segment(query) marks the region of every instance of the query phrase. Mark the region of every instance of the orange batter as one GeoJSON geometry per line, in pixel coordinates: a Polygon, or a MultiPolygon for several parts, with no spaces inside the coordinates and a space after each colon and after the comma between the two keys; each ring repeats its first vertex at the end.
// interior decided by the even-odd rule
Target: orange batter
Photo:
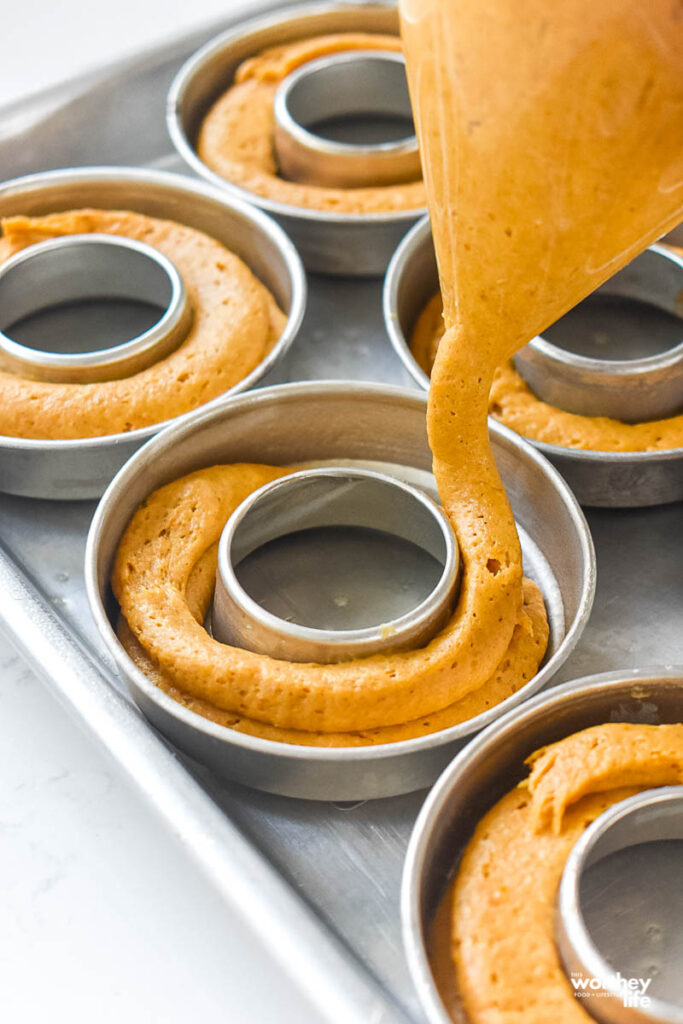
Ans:
{"type": "Polygon", "coordinates": [[[508,579],[502,591],[497,577],[507,575],[503,561],[476,566],[468,556],[476,538],[476,513],[470,537],[460,538],[464,570],[459,602],[451,621],[424,649],[379,655],[337,664],[316,665],[281,661],[219,643],[201,625],[212,596],[216,570],[216,545],[229,514],[256,488],[290,471],[267,466],[231,465],[202,469],[155,491],[133,517],[120,543],[111,581],[123,615],[118,632],[133,660],[163,689],[198,713],[243,732],[286,742],[332,746],[390,742],[443,729],[479,713],[513,693],[533,677],[545,651],[549,629],[541,596],[536,585],[526,580],[518,604],[508,579]]]}
{"type": "Polygon", "coordinates": [[[286,322],[273,297],[239,258],[210,236],[175,222],[126,211],[77,210],[31,218],[16,216],[3,220],[0,241],[0,262],[31,244],[66,235],[99,232],[140,240],[159,250],[175,264],[183,280],[194,317],[186,338],[174,352],[138,373],[122,379],[88,384],[39,382],[0,370],[0,434],[28,438],[70,439],[121,433],[162,422],[191,410],[229,390],[259,364],[275,343],[286,322]]]}
{"type": "MultiPolygon", "coordinates": [[[[536,397],[510,360],[496,370],[489,398],[489,413],[500,422],[527,438],[569,448],[608,451],[649,451],[675,449],[683,446],[683,414],[662,419],[639,423],[625,423],[606,417],[591,417],[574,414],[552,406],[536,397]]],[[[442,297],[437,293],[432,298],[417,319],[410,344],[415,359],[428,376],[431,372],[439,342],[444,332],[442,297]]]]}
{"type": "Polygon", "coordinates": [[[202,124],[199,134],[197,152],[202,161],[223,178],[257,195],[293,206],[349,214],[379,213],[424,208],[426,200],[423,182],[356,188],[334,188],[296,183],[280,177],[273,143],[274,129],[273,102],[277,87],[284,77],[299,66],[323,56],[348,50],[400,50],[400,39],[391,35],[360,33],[343,33],[310,38],[270,49],[242,63],[237,70],[234,83],[211,107],[202,124]]]}
{"type": "Polygon", "coordinates": [[[683,725],[604,724],[576,733],[532,755],[530,777],[502,798],[481,820],[466,848],[454,886],[444,903],[433,939],[434,965],[440,990],[456,1020],[461,1008],[470,1024],[589,1024],[593,1019],[575,996],[561,964],[554,940],[554,917],[557,891],[568,854],[586,827],[609,806],[644,789],[683,782],[683,725]],[[450,928],[443,928],[446,915],[450,918],[450,928]],[[453,989],[453,962],[457,989],[453,989]]]}

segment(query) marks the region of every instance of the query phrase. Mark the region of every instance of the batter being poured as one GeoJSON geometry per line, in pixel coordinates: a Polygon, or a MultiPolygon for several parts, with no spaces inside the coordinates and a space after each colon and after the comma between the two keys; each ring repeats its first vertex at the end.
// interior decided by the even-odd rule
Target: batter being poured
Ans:
{"type": "Polygon", "coordinates": [[[442,0],[406,0],[402,10],[409,77],[424,162],[448,328],[435,367],[429,401],[429,433],[440,496],[459,538],[463,567],[460,597],[451,621],[425,648],[334,665],[286,663],[218,643],[201,626],[214,587],[216,542],[230,513],[250,491],[285,471],[268,467],[232,466],[204,469],[157,491],[135,515],[121,542],[112,580],[122,611],[121,637],[135,660],[158,684],[198,712],[237,729],[289,742],[332,745],[387,742],[453,725],[503,699],[535,674],[547,644],[547,621],[538,589],[523,580],[519,541],[509,504],[493,462],[486,425],[487,397],[495,368],[680,218],[680,146],[677,141],[682,84],[673,49],[674,10],[669,0],[650,3],[646,20],[637,0],[564,0],[549,11],[539,0],[449,4],[442,0]]]}
{"type": "Polygon", "coordinates": [[[428,409],[429,436],[440,495],[457,532],[475,592],[495,571],[495,601],[507,623],[521,604],[521,555],[513,519],[493,459],[486,426],[488,396],[496,368],[683,217],[683,5],[664,0],[644,4],[638,0],[562,0],[549,6],[545,0],[401,0],[402,32],[412,101],[420,145],[444,305],[445,334],[440,343],[431,378],[428,409]]]}

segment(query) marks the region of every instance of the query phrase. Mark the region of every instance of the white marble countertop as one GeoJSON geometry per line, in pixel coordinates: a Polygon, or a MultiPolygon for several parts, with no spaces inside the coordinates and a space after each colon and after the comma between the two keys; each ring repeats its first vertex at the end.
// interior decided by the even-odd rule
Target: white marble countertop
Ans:
{"type": "MultiPolygon", "coordinates": [[[[76,726],[0,634],[0,1016],[13,1024],[156,1024],[267,1022],[271,1024],[314,1024],[319,1018],[241,924],[234,920],[163,825],[151,813],[109,760],[76,726]]],[[[247,0],[119,0],[108,5],[99,0],[22,0],[3,12],[3,56],[0,66],[0,102],[5,102],[211,21],[240,6],[250,7],[247,0]]]]}

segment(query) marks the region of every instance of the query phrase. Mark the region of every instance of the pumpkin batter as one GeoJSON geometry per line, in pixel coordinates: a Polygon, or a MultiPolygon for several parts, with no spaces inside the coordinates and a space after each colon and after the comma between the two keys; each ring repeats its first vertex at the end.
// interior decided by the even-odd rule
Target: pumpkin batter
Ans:
{"type": "Polygon", "coordinates": [[[155,491],[133,517],[120,543],[111,580],[124,617],[118,631],[133,659],[154,681],[178,700],[215,721],[261,737],[314,745],[355,745],[389,742],[431,732],[464,720],[499,702],[533,677],[545,651],[549,631],[539,588],[527,580],[518,603],[508,581],[501,587],[498,577],[510,578],[502,550],[497,552],[501,561],[468,566],[467,554],[476,544],[478,515],[474,510],[471,529],[460,542],[464,569],[459,602],[450,623],[425,648],[391,655],[380,655],[338,664],[318,665],[281,661],[219,643],[201,626],[215,583],[217,542],[229,515],[254,489],[292,470],[256,465],[229,465],[202,469],[155,491]]]}
{"type": "Polygon", "coordinates": [[[155,247],[174,263],[182,277],[193,312],[193,322],[184,341],[174,352],[142,371],[123,379],[87,384],[39,382],[0,370],[0,434],[29,438],[69,439],[121,433],[162,422],[191,410],[229,390],[261,362],[280,335],[286,319],[270,294],[239,258],[210,236],[177,223],[127,211],[76,210],[33,218],[17,216],[3,220],[0,241],[0,262],[33,243],[66,235],[99,232],[133,238],[155,247]]]}
{"type": "Polygon", "coordinates": [[[611,723],[585,729],[531,755],[529,777],[500,800],[479,822],[462,858],[457,878],[437,917],[432,946],[437,981],[455,1021],[462,1019],[463,1010],[469,1024],[587,1024],[594,1020],[581,1006],[564,972],[554,941],[554,917],[557,891],[567,857],[586,827],[611,805],[647,788],[683,783],[683,724],[652,726],[611,723]],[[455,962],[457,992],[453,986],[453,966],[455,962]]]}
{"type": "MultiPolygon", "coordinates": [[[[489,413],[500,422],[527,438],[569,448],[616,452],[659,451],[683,447],[683,414],[664,419],[633,424],[619,421],[606,417],[591,417],[574,414],[552,406],[537,398],[510,361],[497,368],[489,397],[489,413]]],[[[430,300],[417,319],[410,343],[411,350],[418,364],[428,376],[431,372],[439,342],[444,332],[443,309],[440,293],[436,293],[430,300]]]]}
{"type": "Polygon", "coordinates": [[[292,182],[279,176],[273,141],[274,132],[273,101],[279,83],[296,68],[320,57],[348,50],[401,50],[400,40],[397,36],[365,33],[347,33],[315,37],[268,49],[242,63],[236,71],[234,83],[211,107],[202,124],[196,148],[200,159],[221,177],[257,195],[296,207],[352,214],[384,213],[424,208],[426,201],[422,180],[401,184],[356,188],[332,188],[292,182]]]}

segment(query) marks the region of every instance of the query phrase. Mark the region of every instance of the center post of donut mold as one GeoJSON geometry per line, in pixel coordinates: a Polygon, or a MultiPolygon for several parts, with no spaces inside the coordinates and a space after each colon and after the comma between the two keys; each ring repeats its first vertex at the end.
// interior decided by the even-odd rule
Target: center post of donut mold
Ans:
{"type": "Polygon", "coordinates": [[[655,245],[638,255],[634,260],[518,352],[514,358],[517,369],[539,398],[560,409],[586,416],[608,416],[626,423],[635,423],[677,415],[683,407],[683,258],[671,249],[655,245]]]}
{"type": "Polygon", "coordinates": [[[34,380],[71,383],[84,383],[120,379],[138,372],[172,352],[185,339],[193,317],[183,281],[174,264],[157,249],[130,238],[94,233],[65,236],[31,245],[10,257],[0,269],[0,368],[34,380]]]}
{"type": "Polygon", "coordinates": [[[332,187],[358,187],[398,183],[419,179],[421,172],[418,145],[414,130],[403,57],[396,52],[368,50],[333,54],[310,62],[286,76],[277,90],[274,103],[275,144],[280,170],[290,180],[332,187]]]}
{"type": "Polygon", "coordinates": [[[387,475],[368,470],[333,467],[304,470],[271,483],[255,492],[237,508],[224,528],[219,546],[217,579],[211,630],[220,641],[287,660],[324,663],[423,646],[443,626],[452,612],[457,594],[459,563],[457,542],[444,511],[422,492],[387,475]]]}
{"type": "Polygon", "coordinates": [[[594,1018],[603,1024],[635,1024],[646,1018],[652,1024],[674,1024],[682,1019],[680,965],[674,942],[669,946],[662,936],[676,934],[683,902],[670,894],[676,891],[683,842],[683,786],[675,785],[646,790],[619,802],[603,812],[579,838],[566,861],[558,893],[555,928],[558,948],[575,996],[582,1000],[594,1018]],[[622,923],[618,933],[606,933],[601,919],[613,920],[618,912],[622,923]],[[620,879],[621,891],[614,885],[615,875],[620,879]]]}

